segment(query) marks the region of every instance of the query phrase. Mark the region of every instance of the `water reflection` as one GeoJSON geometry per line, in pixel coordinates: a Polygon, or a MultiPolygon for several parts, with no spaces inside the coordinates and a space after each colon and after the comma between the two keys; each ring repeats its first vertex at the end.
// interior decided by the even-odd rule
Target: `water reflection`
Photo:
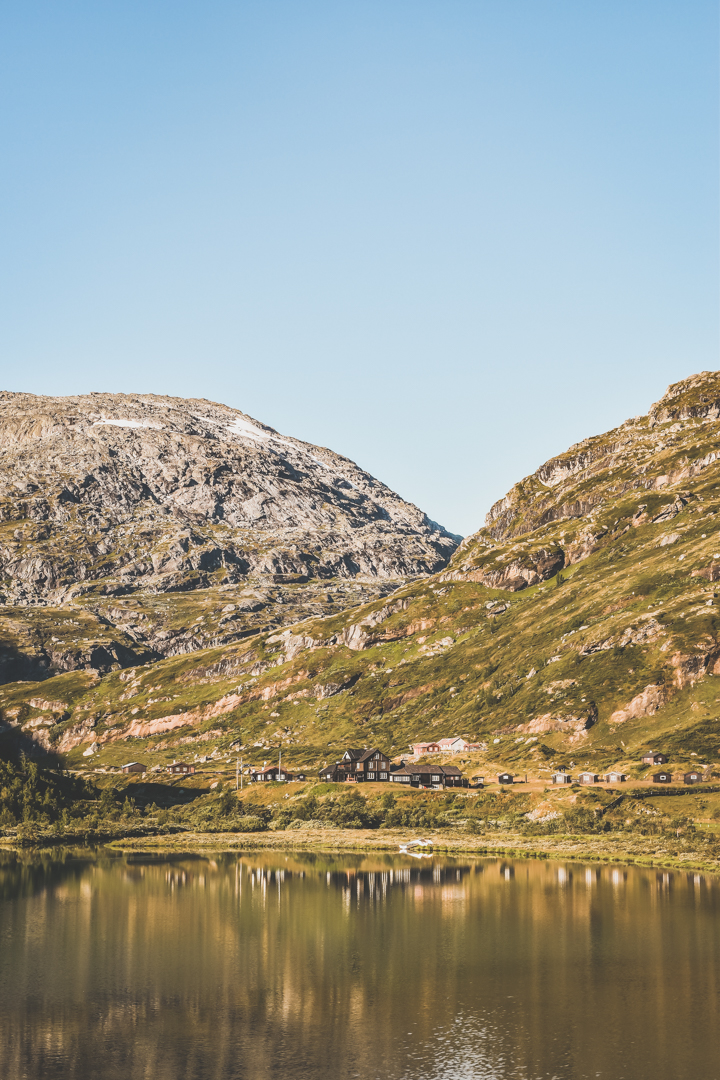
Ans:
{"type": "Polygon", "coordinates": [[[464,1078],[680,1080],[688,1075],[716,1076],[720,891],[717,879],[703,874],[532,861],[430,859],[376,855],[339,856],[287,853],[110,857],[67,854],[56,857],[0,855],[0,1076],[11,1078],[168,1078],[341,1078],[464,1078]]]}

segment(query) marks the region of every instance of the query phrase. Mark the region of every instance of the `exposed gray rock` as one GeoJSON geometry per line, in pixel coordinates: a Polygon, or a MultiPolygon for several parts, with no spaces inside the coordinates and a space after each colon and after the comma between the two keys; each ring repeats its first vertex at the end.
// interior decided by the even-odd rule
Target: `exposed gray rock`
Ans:
{"type": "Polygon", "coordinates": [[[192,590],[223,582],[236,583],[252,575],[275,583],[327,578],[399,579],[438,571],[445,565],[460,541],[352,462],[328,450],[283,435],[240,412],[211,402],[145,395],[94,394],[60,399],[2,392],[0,402],[0,567],[6,603],[60,603],[87,593],[122,596],[139,591],[192,590]]]}

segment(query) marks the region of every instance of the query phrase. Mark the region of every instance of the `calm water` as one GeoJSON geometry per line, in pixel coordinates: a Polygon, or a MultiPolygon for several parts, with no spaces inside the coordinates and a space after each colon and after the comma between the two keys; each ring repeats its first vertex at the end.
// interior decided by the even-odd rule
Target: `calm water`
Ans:
{"type": "Polygon", "coordinates": [[[349,1078],[395,1080],[475,1078],[653,1080],[720,1079],[720,881],[700,875],[553,863],[264,853],[213,857],[47,857],[0,855],[0,1077],[52,1080],[195,1080],[199,1078],[349,1078]]]}

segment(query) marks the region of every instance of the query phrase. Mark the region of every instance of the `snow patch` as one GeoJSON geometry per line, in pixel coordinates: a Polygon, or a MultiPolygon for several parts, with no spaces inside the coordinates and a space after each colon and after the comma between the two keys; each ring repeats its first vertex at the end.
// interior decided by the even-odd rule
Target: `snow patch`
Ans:
{"type": "Polygon", "coordinates": [[[137,420],[126,418],[118,418],[112,419],[103,417],[99,420],[95,421],[92,425],[93,427],[102,426],[116,426],[126,428],[138,428],[161,429],[162,425],[154,422],[137,420]]]}

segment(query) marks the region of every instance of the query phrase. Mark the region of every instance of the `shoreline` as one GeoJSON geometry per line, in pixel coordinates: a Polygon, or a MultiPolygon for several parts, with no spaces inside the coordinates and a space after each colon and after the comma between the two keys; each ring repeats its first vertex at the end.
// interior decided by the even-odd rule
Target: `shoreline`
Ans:
{"type": "Polygon", "coordinates": [[[181,832],[110,839],[95,838],[91,840],[53,837],[47,843],[19,844],[6,837],[0,839],[0,850],[35,852],[61,847],[103,847],[118,853],[155,852],[213,852],[290,851],[351,853],[372,852],[400,855],[399,845],[414,839],[428,839],[433,841],[433,853],[437,855],[578,861],[634,865],[684,871],[700,871],[720,874],[720,859],[709,859],[698,852],[663,851],[658,844],[652,853],[648,853],[648,838],[627,836],[612,839],[606,835],[559,834],[551,837],[525,837],[520,833],[502,833],[494,837],[447,831],[396,829],[362,830],[330,829],[314,830],[291,829],[257,833],[199,833],[181,832]]]}

